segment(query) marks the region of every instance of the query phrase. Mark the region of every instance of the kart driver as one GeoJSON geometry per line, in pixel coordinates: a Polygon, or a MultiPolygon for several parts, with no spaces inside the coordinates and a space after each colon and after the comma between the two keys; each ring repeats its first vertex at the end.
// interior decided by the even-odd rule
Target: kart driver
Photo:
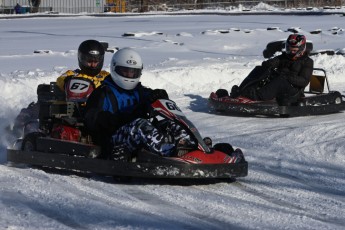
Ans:
{"type": "Polygon", "coordinates": [[[260,101],[270,100],[276,98],[279,105],[287,105],[295,102],[300,98],[303,93],[304,89],[309,83],[313,70],[314,62],[308,55],[306,48],[306,36],[299,34],[290,34],[285,43],[286,50],[282,54],[268,60],[262,62],[262,65],[252,71],[244,80],[239,87],[235,85],[231,91],[230,96],[234,98],[240,96],[246,97],[252,100],[262,100],[260,101]]]}
{"type": "Polygon", "coordinates": [[[103,70],[102,70],[104,59],[104,55],[105,53],[103,45],[99,42],[95,40],[86,40],[79,45],[78,52],[78,62],[80,69],[72,70],[67,71],[59,77],[57,79],[56,83],[59,88],[64,92],[65,84],[69,78],[81,78],[91,80],[96,88],[101,85],[101,83],[104,79],[109,73],[103,70]]]}
{"type": "MultiPolygon", "coordinates": [[[[105,52],[103,47],[101,43],[95,40],[87,40],[82,42],[79,46],[78,51],[78,61],[80,69],[73,70],[69,70],[57,78],[57,85],[63,92],[65,89],[65,84],[72,78],[77,78],[86,79],[94,84],[95,88],[99,86],[104,79],[109,73],[103,70],[101,70],[103,66],[105,52]]],[[[21,136],[22,134],[23,128],[28,122],[37,120],[39,116],[39,103],[32,102],[27,108],[23,108],[15,119],[13,128],[12,133],[16,136],[21,136]]],[[[34,124],[31,129],[39,129],[34,124]]]]}
{"type": "Polygon", "coordinates": [[[176,154],[176,145],[179,141],[184,142],[190,141],[190,136],[177,124],[171,121],[167,121],[163,128],[157,128],[149,121],[147,116],[151,103],[159,99],[169,99],[167,92],[163,89],[152,89],[142,86],[140,80],[142,73],[143,65],[141,57],[137,52],[129,48],[122,48],[113,55],[110,65],[110,70],[111,74],[105,79],[100,87],[94,90],[88,99],[86,104],[85,119],[86,125],[92,136],[94,142],[102,147],[102,151],[104,155],[111,153],[111,157],[115,159],[120,152],[132,152],[140,148],[144,147],[155,154],[165,156],[171,156],[176,154]],[[169,134],[164,130],[170,130],[169,134]]]}

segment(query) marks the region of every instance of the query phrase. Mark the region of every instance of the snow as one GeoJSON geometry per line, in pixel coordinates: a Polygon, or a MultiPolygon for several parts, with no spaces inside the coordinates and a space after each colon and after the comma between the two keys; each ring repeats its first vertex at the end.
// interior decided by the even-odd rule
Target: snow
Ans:
{"type": "MultiPolygon", "coordinates": [[[[345,149],[344,140],[345,132],[344,113],[283,119],[279,118],[223,116],[211,114],[206,104],[209,94],[219,88],[230,89],[232,85],[240,83],[253,68],[264,60],[262,52],[268,42],[283,39],[289,35],[288,28],[299,28],[314,45],[314,50],[345,49],[343,33],[332,34],[333,30],[342,31],[345,27],[344,17],[337,15],[298,16],[294,15],[243,15],[239,16],[205,15],[152,15],[148,16],[108,17],[93,17],[85,16],[71,17],[7,19],[0,20],[0,104],[1,143],[0,154],[0,229],[206,229],[342,229],[345,224],[345,149]],[[135,179],[130,183],[124,184],[107,177],[94,175],[90,177],[76,173],[60,172],[46,172],[37,168],[13,167],[6,162],[6,148],[11,145],[6,140],[4,130],[23,107],[36,100],[36,88],[38,84],[52,82],[66,70],[77,68],[76,48],[85,39],[95,39],[108,42],[110,47],[132,47],[140,53],[144,61],[143,84],[152,88],[164,88],[204,136],[211,136],[214,142],[228,142],[243,150],[249,165],[249,175],[234,182],[222,181],[213,182],[135,179]],[[309,34],[315,30],[321,30],[322,34],[309,34]],[[124,33],[134,33],[135,36],[124,37],[124,33]],[[35,50],[47,50],[48,52],[34,53],[35,50]],[[277,30],[267,30],[268,27],[277,27],[277,30]]],[[[341,55],[312,55],[315,66],[326,70],[331,88],[345,94],[345,57],[341,55]]],[[[106,53],[104,69],[109,71],[109,63],[113,53],[106,53]]]]}

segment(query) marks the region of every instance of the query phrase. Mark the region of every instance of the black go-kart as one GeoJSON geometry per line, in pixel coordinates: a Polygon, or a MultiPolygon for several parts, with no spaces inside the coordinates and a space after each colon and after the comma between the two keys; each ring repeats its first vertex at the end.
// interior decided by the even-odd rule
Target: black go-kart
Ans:
{"type": "Polygon", "coordinates": [[[299,94],[297,102],[287,105],[283,105],[277,102],[277,100],[263,101],[254,101],[241,96],[237,97],[230,97],[229,92],[224,89],[219,89],[215,92],[211,93],[208,100],[209,105],[212,111],[219,114],[236,115],[254,115],[279,116],[283,117],[300,116],[325,114],[334,113],[345,110],[344,96],[339,92],[330,90],[330,88],[325,70],[320,68],[314,68],[313,74],[311,77],[309,85],[306,88],[303,93],[299,94]]]}
{"type": "Polygon", "coordinates": [[[23,137],[18,139],[12,148],[7,149],[7,159],[12,165],[21,164],[38,167],[96,173],[117,177],[165,178],[234,178],[248,176],[248,164],[240,149],[230,152],[228,144],[222,143],[221,148],[217,145],[211,146],[210,139],[203,139],[197,130],[173,101],[169,100],[158,100],[152,104],[152,111],[149,119],[157,125],[162,124],[164,120],[169,119],[180,124],[192,137],[197,145],[183,154],[170,157],[165,157],[154,154],[143,148],[133,153],[120,148],[117,154],[102,158],[103,154],[101,147],[93,144],[92,139],[85,128],[81,115],[83,102],[79,97],[80,93],[85,98],[92,90],[92,83],[74,79],[69,83],[69,92],[63,93],[57,88],[55,83],[39,85],[38,96],[39,115],[38,120],[28,123],[24,128],[23,137]],[[36,123],[37,129],[33,128],[36,123]]]}

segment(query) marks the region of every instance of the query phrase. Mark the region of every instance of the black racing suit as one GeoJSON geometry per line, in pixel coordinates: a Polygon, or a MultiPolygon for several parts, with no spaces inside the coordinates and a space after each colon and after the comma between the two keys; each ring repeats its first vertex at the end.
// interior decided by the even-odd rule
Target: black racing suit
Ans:
{"type": "MultiPolygon", "coordinates": [[[[265,61],[262,64],[260,72],[266,75],[262,79],[262,76],[257,76],[258,81],[253,81],[253,84],[248,84],[249,80],[247,78],[242,82],[246,82],[246,87],[242,83],[240,87],[243,87],[241,95],[254,100],[270,100],[275,98],[280,99],[287,99],[301,93],[309,83],[313,70],[313,60],[306,54],[298,59],[296,60],[291,60],[287,54],[284,53],[280,55],[265,61]]],[[[252,73],[249,78],[253,78],[252,73]]]]}

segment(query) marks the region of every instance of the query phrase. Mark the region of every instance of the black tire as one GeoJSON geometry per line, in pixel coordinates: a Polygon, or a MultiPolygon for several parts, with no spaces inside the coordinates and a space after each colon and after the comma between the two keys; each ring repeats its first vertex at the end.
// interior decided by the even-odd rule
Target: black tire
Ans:
{"type": "Polygon", "coordinates": [[[225,89],[219,89],[215,92],[218,98],[225,97],[229,96],[229,94],[227,90],[225,89]]]}
{"type": "Polygon", "coordinates": [[[24,137],[21,148],[21,150],[26,151],[36,151],[37,149],[37,138],[45,136],[42,133],[38,132],[33,132],[35,133],[30,133],[24,137]]]}
{"type": "Polygon", "coordinates": [[[313,49],[313,43],[307,41],[306,46],[306,48],[307,52],[311,52],[313,49]]]}
{"type": "Polygon", "coordinates": [[[264,58],[269,58],[273,56],[273,53],[272,53],[266,49],[264,49],[263,54],[264,58]]]}
{"type": "Polygon", "coordinates": [[[276,52],[281,51],[284,47],[284,42],[282,41],[272,41],[274,42],[269,42],[266,47],[264,51],[263,50],[263,54],[264,58],[269,58],[273,56],[276,52]]]}
{"type": "Polygon", "coordinates": [[[100,43],[101,43],[105,51],[107,50],[109,46],[108,42],[101,41],[100,43]]]}

